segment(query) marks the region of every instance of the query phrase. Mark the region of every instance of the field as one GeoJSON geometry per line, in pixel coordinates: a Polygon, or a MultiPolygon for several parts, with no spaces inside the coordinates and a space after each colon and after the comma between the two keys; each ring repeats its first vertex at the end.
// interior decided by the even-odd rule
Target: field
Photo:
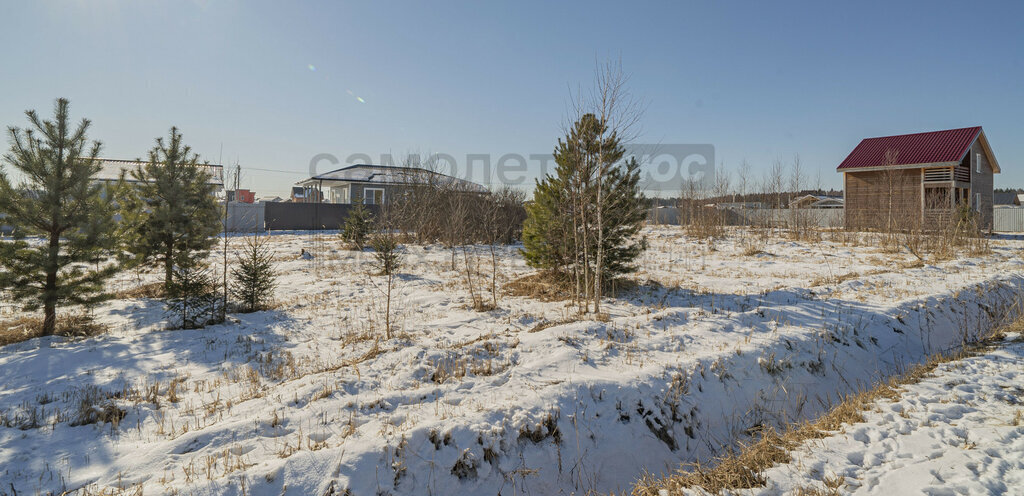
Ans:
{"type": "MultiPolygon", "coordinates": [[[[487,246],[454,255],[441,246],[409,246],[391,307],[397,336],[385,340],[382,277],[370,273],[369,254],[345,250],[333,235],[281,234],[271,237],[280,276],[275,309],[232,316],[227,323],[200,330],[169,330],[160,300],[121,297],[91,311],[111,331],[93,338],[37,338],[0,348],[0,493],[164,494],[575,494],[629,490],[641,473],[669,473],[684,462],[708,458],[765,427],[820,413],[843,395],[978,336],[1016,313],[1024,280],[1023,241],[1009,237],[993,240],[990,252],[939,261],[879,250],[873,240],[830,235],[808,242],[775,235],[754,243],[755,233],[739,230],[714,243],[686,236],[676,227],[647,227],[650,245],[635,276],[602,305],[606,315],[579,320],[571,303],[510,295],[502,287],[533,272],[511,246],[497,249],[497,309],[474,311],[463,263],[475,264],[474,290],[491,301],[491,254],[487,246]],[[317,254],[311,261],[298,256],[303,249],[317,254]]],[[[111,283],[122,294],[159,280],[156,272],[132,272],[111,283]]],[[[12,307],[4,307],[4,319],[18,315],[12,307]]]]}

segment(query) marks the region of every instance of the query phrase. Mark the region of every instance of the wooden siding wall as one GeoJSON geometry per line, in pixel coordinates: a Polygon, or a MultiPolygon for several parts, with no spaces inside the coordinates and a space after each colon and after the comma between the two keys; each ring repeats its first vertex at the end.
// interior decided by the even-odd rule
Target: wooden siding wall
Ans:
{"type": "Polygon", "coordinates": [[[409,187],[401,185],[380,183],[352,183],[350,193],[350,202],[354,203],[361,202],[366,196],[365,189],[384,189],[384,203],[391,203],[399,196],[409,190],[409,187]]]}
{"type": "Polygon", "coordinates": [[[987,230],[992,228],[993,224],[993,192],[994,174],[987,155],[978,141],[975,141],[970,150],[971,176],[971,206],[974,207],[974,195],[981,192],[981,203],[979,227],[987,230]],[[981,162],[982,166],[981,173],[977,173],[973,165],[976,154],[980,154],[981,162]]]}
{"type": "MultiPolygon", "coordinates": [[[[844,173],[845,201],[845,221],[847,228],[855,229],[868,228],[885,228],[890,221],[889,211],[891,206],[893,219],[900,224],[919,223],[921,219],[921,169],[900,169],[889,171],[865,171],[844,173]],[[890,188],[894,192],[892,204],[889,199],[890,188]]],[[[901,224],[902,228],[909,228],[914,226],[901,224]]]]}

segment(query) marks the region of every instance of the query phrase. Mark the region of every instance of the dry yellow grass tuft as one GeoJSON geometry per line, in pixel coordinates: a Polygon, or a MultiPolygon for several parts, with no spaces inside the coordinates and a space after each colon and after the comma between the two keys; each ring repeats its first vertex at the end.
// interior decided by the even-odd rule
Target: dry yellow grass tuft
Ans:
{"type": "Polygon", "coordinates": [[[506,291],[513,296],[523,296],[544,301],[562,301],[570,298],[572,294],[569,280],[562,276],[551,272],[540,272],[527,275],[509,282],[505,287],[506,291]]]}
{"type": "Polygon", "coordinates": [[[142,298],[156,299],[164,297],[164,286],[163,282],[153,282],[118,291],[114,295],[114,299],[131,299],[142,298]]]}
{"type": "Polygon", "coordinates": [[[772,255],[765,251],[757,245],[747,245],[742,248],[741,254],[742,256],[751,257],[763,254],[768,255],[772,255]]]}
{"type": "MultiPolygon", "coordinates": [[[[42,336],[42,328],[43,320],[41,316],[24,316],[13,319],[0,321],[0,347],[42,336]]],[[[83,314],[77,315],[57,315],[57,325],[54,335],[69,337],[87,337],[97,335],[107,331],[107,327],[94,321],[90,316],[83,314]]]]}
{"type": "Polygon", "coordinates": [[[560,325],[567,324],[579,321],[579,319],[573,318],[569,318],[565,319],[555,320],[551,321],[547,320],[543,320],[535,325],[526,332],[530,333],[534,333],[539,332],[552,327],[560,325]]]}

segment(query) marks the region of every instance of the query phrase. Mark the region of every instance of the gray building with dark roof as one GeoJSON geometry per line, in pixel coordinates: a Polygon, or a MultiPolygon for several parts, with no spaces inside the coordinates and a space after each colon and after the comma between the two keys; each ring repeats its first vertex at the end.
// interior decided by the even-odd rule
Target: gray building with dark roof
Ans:
{"type": "Polygon", "coordinates": [[[344,204],[362,203],[372,205],[383,204],[412,187],[431,186],[473,193],[487,193],[487,189],[481,185],[469,181],[421,168],[360,164],[356,164],[322,174],[317,175],[296,183],[302,189],[302,193],[292,192],[293,201],[315,201],[322,198],[322,202],[344,204]],[[298,196],[306,200],[295,200],[298,196]]]}

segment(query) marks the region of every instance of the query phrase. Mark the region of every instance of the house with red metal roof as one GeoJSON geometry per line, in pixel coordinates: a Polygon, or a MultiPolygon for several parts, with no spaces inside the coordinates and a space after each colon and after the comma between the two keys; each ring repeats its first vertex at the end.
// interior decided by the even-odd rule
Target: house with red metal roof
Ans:
{"type": "Polygon", "coordinates": [[[863,139],[837,168],[844,178],[845,220],[847,228],[913,229],[925,226],[934,228],[946,221],[954,220],[953,212],[969,210],[975,214],[980,228],[991,229],[993,212],[993,175],[1001,170],[981,126],[947,130],[863,139]]]}

